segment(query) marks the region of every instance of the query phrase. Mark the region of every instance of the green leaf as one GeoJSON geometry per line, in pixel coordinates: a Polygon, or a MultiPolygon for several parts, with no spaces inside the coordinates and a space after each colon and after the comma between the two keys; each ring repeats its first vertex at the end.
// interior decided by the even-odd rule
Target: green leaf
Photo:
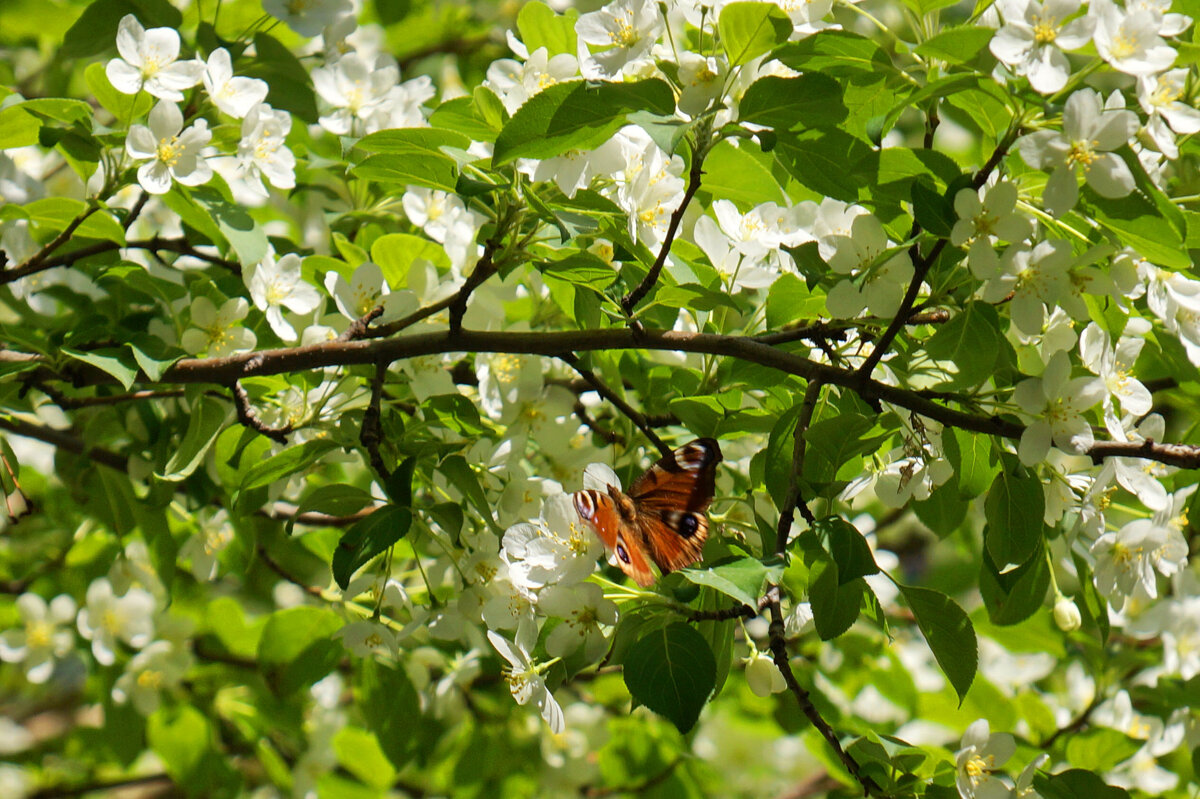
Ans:
{"type": "Polygon", "coordinates": [[[776,179],[765,164],[753,155],[749,147],[736,147],[728,140],[723,140],[710,150],[704,160],[703,189],[715,198],[722,198],[752,206],[767,202],[784,203],[786,199],[776,179]]]}
{"type": "Polygon", "coordinates": [[[871,157],[878,157],[865,141],[836,129],[817,132],[810,131],[800,135],[783,134],[778,137],[776,153],[781,165],[805,187],[824,196],[850,203],[859,201],[859,189],[875,182],[876,175],[867,173],[861,166],[871,157]]]}
{"type": "Polygon", "coordinates": [[[766,580],[774,572],[774,579],[778,579],[779,569],[769,569],[760,559],[749,557],[741,557],[704,569],[691,568],[680,570],[678,573],[693,584],[711,588],[745,605],[756,606],[766,580]]]}
{"type": "Polygon", "coordinates": [[[310,72],[291,50],[274,37],[266,33],[258,32],[254,37],[256,55],[253,61],[245,67],[244,75],[264,80],[269,88],[267,103],[275,108],[288,111],[310,124],[318,122],[318,113],[315,96],[310,80],[310,72]]]}
{"type": "Polygon", "coordinates": [[[825,298],[822,293],[811,291],[803,279],[786,272],[773,282],[769,288],[766,303],[767,330],[776,331],[790,323],[805,320],[817,321],[825,312],[825,298]]]}
{"type": "Polygon", "coordinates": [[[108,80],[103,63],[92,63],[84,71],[85,82],[91,95],[121,123],[126,124],[147,114],[154,102],[154,98],[145,92],[135,95],[127,95],[116,90],[108,80]]]}
{"type": "Polygon", "coordinates": [[[880,571],[874,559],[870,546],[860,531],[846,520],[836,516],[828,516],[818,520],[813,527],[814,532],[823,539],[829,553],[838,566],[838,585],[842,586],[857,578],[876,574],[880,571]]]}
{"type": "Polygon", "coordinates": [[[422,416],[429,422],[445,427],[463,436],[478,436],[486,430],[475,404],[464,396],[455,394],[429,396],[421,405],[422,416]]]}
{"type": "Polygon", "coordinates": [[[543,274],[560,280],[601,292],[616,281],[617,274],[612,265],[595,255],[585,251],[576,251],[559,260],[543,262],[537,265],[543,274]]]}
{"type": "Polygon", "coordinates": [[[833,77],[860,76],[864,73],[875,76],[896,72],[891,60],[885,51],[871,39],[843,30],[825,30],[795,42],[789,43],[775,50],[774,57],[791,68],[806,72],[818,72],[833,77]]]}
{"type": "Polygon", "coordinates": [[[39,144],[39,134],[42,124],[38,118],[20,106],[16,105],[0,110],[0,149],[17,148],[39,144]]]}
{"type": "Polygon", "coordinates": [[[1001,467],[993,456],[992,441],[991,437],[979,433],[953,428],[948,435],[943,435],[943,445],[945,456],[955,470],[958,489],[961,496],[968,499],[978,496],[988,489],[1001,467]]]}
{"type": "Polygon", "coordinates": [[[810,426],[804,435],[807,445],[802,476],[811,483],[830,483],[847,477],[840,474],[843,467],[858,457],[876,449],[887,436],[883,435],[867,436],[876,427],[877,421],[857,413],[843,413],[834,418],[825,419],[810,426]]]}
{"type": "Polygon", "coordinates": [[[139,371],[136,366],[131,364],[132,358],[130,353],[118,348],[105,348],[87,351],[63,348],[62,353],[70,357],[88,364],[110,375],[119,381],[125,389],[129,390],[138,378],[139,371]]]}
{"type": "Polygon", "coordinates": [[[936,660],[954,688],[961,702],[965,697],[975,675],[978,659],[977,643],[973,626],[963,609],[946,595],[931,589],[901,585],[900,589],[918,624],[936,660]]]}
{"type": "MultiPolygon", "coordinates": [[[[1130,799],[1130,794],[1126,790],[1106,784],[1098,775],[1090,771],[1076,768],[1061,772],[1048,777],[1036,776],[1034,780],[1034,786],[1043,799],[1130,799]]],[[[1113,767],[1111,762],[1108,767],[1113,767]]]]}
{"type": "Polygon", "coordinates": [[[257,658],[259,667],[269,687],[279,695],[286,695],[313,684],[334,669],[343,655],[342,645],[331,636],[344,625],[342,620],[329,609],[301,606],[274,612],[266,622],[258,645],[257,658]]]}
{"type": "MultiPolygon", "coordinates": [[[[912,502],[913,509],[919,520],[940,538],[944,538],[955,532],[966,517],[970,504],[962,498],[953,484],[948,482],[933,490],[927,499],[912,502]]],[[[949,439],[950,435],[944,435],[943,440],[949,439]]]]}
{"type": "Polygon", "coordinates": [[[157,382],[161,380],[163,373],[175,363],[186,355],[183,350],[166,344],[160,337],[145,333],[137,333],[125,346],[129,349],[138,365],[151,381],[157,382]]]}
{"type": "MultiPolygon", "coordinates": [[[[953,362],[958,372],[951,382],[956,386],[965,388],[978,386],[994,372],[1001,334],[999,317],[995,309],[986,303],[970,301],[948,322],[940,326],[926,344],[926,349],[932,358],[941,361],[953,362]]],[[[917,187],[920,183],[914,182],[914,202],[917,187]]]]}
{"type": "Polygon", "coordinates": [[[409,273],[414,262],[423,259],[438,267],[450,267],[450,261],[443,247],[435,242],[415,235],[403,233],[393,233],[380,236],[371,245],[370,260],[379,265],[389,285],[395,288],[407,286],[409,273]]]}
{"type": "Polygon", "coordinates": [[[199,207],[216,225],[224,239],[229,242],[237,256],[238,261],[243,265],[255,264],[263,260],[268,250],[268,242],[265,230],[242,206],[229,201],[214,186],[198,186],[187,190],[191,198],[199,207]]]}
{"type": "Polygon", "coordinates": [[[443,459],[438,468],[475,508],[483,520],[490,525],[494,524],[491,508],[484,494],[478,478],[474,471],[461,455],[450,455],[443,459]]]}
{"type": "Polygon", "coordinates": [[[373,497],[366,491],[355,486],[342,484],[329,484],[310,491],[301,499],[295,513],[289,519],[286,526],[287,532],[291,533],[298,515],[314,511],[333,516],[348,516],[374,503],[373,497]]]}
{"type": "Polygon", "coordinates": [[[781,414],[770,433],[765,455],[764,484],[776,508],[783,512],[788,501],[788,491],[793,470],[794,437],[801,406],[798,404],[781,414]]]}
{"type": "Polygon", "coordinates": [[[188,419],[188,428],[179,444],[173,451],[162,472],[156,474],[157,478],[170,482],[178,482],[190,476],[201,463],[223,427],[228,416],[228,412],[226,404],[212,397],[203,396],[193,403],[188,419]]]}
{"type": "MultiPolygon", "coordinates": [[[[87,204],[81,201],[63,197],[50,197],[31,202],[23,206],[30,220],[39,226],[56,233],[63,231],[87,210],[87,204]]],[[[112,241],[125,244],[124,230],[108,211],[100,210],[90,215],[79,224],[73,235],[83,238],[91,238],[112,241]]]]}
{"type": "Polygon", "coordinates": [[[114,46],[119,23],[126,14],[133,14],[144,28],[166,27],[178,29],[182,23],[182,14],[166,0],[97,0],[85,8],[83,12],[67,32],[57,53],[58,59],[70,59],[95,56],[114,46]]]}
{"type": "Polygon", "coordinates": [[[339,444],[329,440],[313,439],[298,446],[290,447],[254,465],[247,470],[239,486],[239,492],[244,493],[258,487],[265,486],[310,467],[331,451],[340,448],[339,444]]]}
{"type": "Polygon", "coordinates": [[[96,467],[87,471],[84,476],[83,483],[86,493],[86,507],[96,518],[107,526],[119,537],[124,537],[133,531],[137,524],[135,508],[139,501],[134,493],[129,477],[124,473],[105,467],[96,467]]]}
{"type": "Polygon", "coordinates": [[[373,732],[388,760],[398,769],[403,768],[419,750],[421,738],[413,734],[414,728],[421,718],[419,698],[405,671],[370,658],[363,660],[355,693],[355,701],[363,715],[369,730],[373,732]]]}
{"type": "Polygon", "coordinates": [[[736,2],[725,6],[720,13],[718,24],[721,45],[727,55],[730,66],[740,66],[787,41],[793,30],[792,20],[775,5],[752,2],[736,2]]]}
{"type": "Polygon", "coordinates": [[[714,655],[704,637],[686,623],[678,622],[649,633],[634,644],[625,657],[623,674],[625,683],[635,700],[671,721],[683,734],[694,727],[701,711],[715,685],[716,667],[714,655]]]}
{"type": "Polygon", "coordinates": [[[913,12],[919,16],[924,16],[935,11],[955,5],[960,0],[904,0],[904,4],[910,8],[913,12]]]}
{"type": "Polygon", "coordinates": [[[569,7],[564,14],[558,14],[544,3],[535,0],[524,4],[517,16],[517,27],[522,41],[531,54],[541,47],[546,47],[549,58],[561,54],[577,55],[575,24],[578,17],[578,10],[569,7]]]}
{"type": "Polygon", "coordinates": [[[972,60],[986,49],[995,32],[992,28],[971,25],[949,28],[944,30],[926,40],[916,47],[915,52],[921,56],[938,59],[954,64],[962,64],[972,60]]]}
{"type": "Polygon", "coordinates": [[[1095,728],[1080,732],[1076,732],[1068,736],[1065,751],[1067,762],[1079,768],[1094,771],[1106,771],[1112,769],[1114,765],[1126,760],[1138,752],[1144,746],[1145,741],[1133,738],[1115,729],[1095,728]]]}
{"type": "Polygon", "coordinates": [[[1125,244],[1131,246],[1151,262],[1172,269],[1188,269],[1192,265],[1179,232],[1161,213],[1155,204],[1136,192],[1123,198],[1113,199],[1101,196],[1085,185],[1080,192],[1080,208],[1095,217],[1100,224],[1114,233],[1125,244]]]}
{"type": "Polygon", "coordinates": [[[207,716],[191,705],[162,706],[148,717],[146,730],[147,742],[151,750],[161,759],[166,770],[177,785],[187,785],[202,777],[202,766],[211,747],[213,730],[207,716]]]}
{"type": "Polygon", "coordinates": [[[94,115],[94,111],[88,103],[82,100],[65,98],[35,98],[21,103],[20,107],[40,117],[70,125],[76,122],[90,122],[94,115]]]}
{"type": "Polygon", "coordinates": [[[675,108],[674,95],[667,83],[657,78],[629,83],[570,81],[552,85],[530,99],[515,113],[496,138],[493,154],[493,165],[500,166],[520,157],[544,159],[559,155],[570,150],[590,150],[605,142],[625,124],[628,113],[643,110],[662,115],[672,114],[675,108]]]}
{"type": "MultiPolygon", "coordinates": [[[[363,783],[379,791],[384,791],[395,781],[396,770],[390,762],[383,751],[376,735],[355,726],[344,726],[336,733],[332,743],[340,764],[363,783]]],[[[366,663],[377,663],[369,659],[366,663]]],[[[408,738],[415,739],[415,735],[408,738]]]]}
{"type": "Polygon", "coordinates": [[[190,192],[187,192],[183,186],[176,184],[166,193],[159,196],[160,200],[172,211],[180,216],[183,222],[200,233],[220,249],[225,250],[229,245],[216,222],[205,210],[200,207],[190,192]]]}
{"type": "Polygon", "coordinates": [[[985,517],[987,521],[985,540],[988,551],[996,565],[1002,568],[1009,564],[1020,564],[1026,562],[1041,539],[1044,526],[1044,494],[1040,479],[1010,458],[995,478],[985,501],[985,517]]]}
{"type": "Polygon", "coordinates": [[[956,213],[951,202],[933,186],[931,180],[917,179],[911,182],[911,195],[914,217],[924,230],[939,237],[948,238],[957,218],[956,213]]]}
{"type": "Polygon", "coordinates": [[[815,530],[808,530],[801,534],[792,545],[802,549],[804,561],[809,570],[808,579],[808,598],[812,609],[815,627],[821,640],[832,640],[847,631],[858,618],[862,605],[865,583],[860,577],[843,583],[840,579],[838,564],[824,548],[815,530]]]}
{"type": "Polygon", "coordinates": [[[377,555],[385,551],[407,534],[413,521],[411,508],[385,504],[353,525],[341,538],[332,560],[332,573],[337,583],[344,591],[355,573],[377,555]]]}
{"type": "Polygon", "coordinates": [[[457,181],[457,167],[455,161],[447,155],[411,152],[402,154],[385,153],[369,156],[350,171],[354,176],[366,180],[404,185],[417,185],[443,191],[454,192],[457,181]]]}
{"type": "Polygon", "coordinates": [[[739,116],[742,122],[750,122],[783,131],[794,131],[803,129],[833,127],[846,118],[849,113],[843,103],[841,86],[833,79],[819,73],[810,73],[794,78],[767,76],[759,79],[748,87],[739,106],[739,116]]]}
{"type": "Polygon", "coordinates": [[[1045,596],[1050,584],[1050,574],[1043,547],[1039,544],[1026,562],[1014,569],[1001,573],[987,551],[984,552],[980,575],[980,589],[991,623],[1001,626],[1015,625],[1028,618],[1043,606],[1045,596]]]}
{"type": "Polygon", "coordinates": [[[434,111],[429,120],[430,124],[435,128],[455,131],[465,135],[476,141],[491,142],[495,140],[499,130],[488,123],[483,117],[475,102],[473,97],[459,97],[443,103],[434,111]]]}
{"type": "Polygon", "coordinates": [[[697,396],[695,397],[682,397],[672,400],[669,406],[671,412],[678,417],[683,425],[696,436],[713,436],[718,426],[725,416],[726,409],[717,399],[711,396],[697,396]]]}
{"type": "Polygon", "coordinates": [[[431,128],[384,129],[367,135],[357,141],[354,146],[365,152],[404,155],[423,155],[443,158],[448,157],[442,148],[465,150],[471,145],[470,137],[450,130],[431,128]]]}

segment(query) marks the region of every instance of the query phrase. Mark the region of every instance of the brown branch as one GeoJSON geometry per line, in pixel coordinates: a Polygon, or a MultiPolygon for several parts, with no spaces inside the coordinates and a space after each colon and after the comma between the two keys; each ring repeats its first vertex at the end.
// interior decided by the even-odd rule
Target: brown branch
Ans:
{"type": "Polygon", "coordinates": [[[41,789],[30,795],[30,799],[64,799],[68,797],[76,797],[94,793],[116,791],[122,788],[149,785],[160,783],[165,787],[174,785],[174,781],[168,774],[162,773],[102,782],[94,782],[76,786],[52,786],[41,789]]]}
{"type": "Polygon", "coordinates": [[[381,403],[388,363],[381,361],[376,365],[376,373],[371,382],[370,388],[371,392],[368,406],[363,415],[360,432],[360,440],[367,452],[369,461],[382,484],[386,485],[392,476],[383,459],[380,448],[383,437],[381,419],[381,403]]]}
{"type": "Polygon", "coordinates": [[[600,436],[610,445],[618,444],[624,446],[626,442],[623,435],[615,431],[606,429],[596,420],[591,416],[582,402],[576,401],[573,406],[573,411],[582,424],[589,428],[592,432],[600,436]]]}
{"type": "Polygon", "coordinates": [[[655,285],[664,266],[679,226],[688,206],[700,187],[702,178],[703,154],[698,150],[693,153],[687,188],[679,205],[671,215],[665,235],[657,256],[649,271],[640,283],[620,300],[621,306],[627,317],[631,316],[634,309],[655,285]]]}
{"type": "Polygon", "coordinates": [[[12,270],[0,271],[0,285],[9,283],[32,274],[63,266],[70,266],[82,259],[107,252],[124,249],[140,249],[154,252],[167,251],[189,256],[216,265],[224,267],[238,274],[242,273],[240,263],[204,253],[197,250],[185,239],[166,239],[155,237],[150,239],[130,241],[123,245],[113,241],[101,241],[33,264],[33,259],[12,270]]]}
{"type": "Polygon", "coordinates": [[[287,434],[293,429],[290,423],[278,428],[272,428],[262,422],[257,413],[251,404],[248,394],[238,381],[234,381],[230,386],[233,397],[239,423],[248,428],[281,444],[288,443],[287,434]]]}
{"type": "Polygon", "coordinates": [[[619,396],[592,371],[581,365],[577,357],[569,353],[557,356],[577,371],[585,382],[593,388],[599,395],[607,400],[633,422],[646,437],[660,452],[664,456],[670,454],[672,450],[653,430],[647,423],[643,414],[635,409],[619,396]]]}
{"type": "Polygon", "coordinates": [[[785,639],[785,625],[780,604],[778,587],[773,586],[768,592],[769,601],[768,607],[771,617],[769,632],[769,641],[774,663],[781,673],[788,688],[795,697],[803,713],[826,741],[850,774],[864,790],[864,796],[880,795],[879,786],[868,776],[863,774],[858,762],[844,750],[836,733],[823,718],[813,703],[809,692],[799,684],[792,669],[785,639]]]}
{"type": "Polygon", "coordinates": [[[141,390],[127,393],[104,396],[82,397],[68,397],[49,386],[38,386],[38,390],[46,394],[56,405],[65,410],[69,410],[89,407],[113,405],[131,401],[136,401],[146,399],[171,398],[183,396],[185,392],[181,389],[153,390],[141,390]]]}
{"type": "MultiPolygon", "coordinates": [[[[801,340],[826,341],[830,340],[841,341],[845,339],[847,330],[882,326],[885,320],[870,318],[852,320],[840,320],[820,321],[802,325],[787,325],[779,330],[755,336],[753,340],[770,345],[776,345],[801,340]]],[[[950,316],[948,310],[939,309],[928,312],[910,314],[906,324],[911,326],[941,324],[949,320],[950,316]]]]}
{"type": "Polygon", "coordinates": [[[486,242],[484,252],[463,285],[453,297],[449,306],[449,328],[451,332],[456,333],[461,330],[463,320],[469,299],[473,291],[497,271],[498,267],[494,259],[500,245],[500,229],[499,226],[496,235],[486,242]]]}
{"type": "Polygon", "coordinates": [[[805,456],[806,444],[805,433],[810,425],[822,384],[820,380],[810,380],[797,419],[794,434],[792,467],[789,476],[788,491],[778,522],[775,549],[776,554],[782,554],[786,549],[795,511],[799,510],[802,516],[811,527],[817,521],[803,499],[800,484],[805,456]]]}
{"type": "Polygon", "coordinates": [[[288,582],[299,587],[311,596],[322,598],[324,593],[321,588],[307,584],[298,578],[292,575],[270,556],[263,545],[259,544],[256,548],[256,552],[259,557],[269,568],[283,579],[288,582]]]}
{"type": "Polygon", "coordinates": [[[65,432],[0,415],[0,429],[19,435],[49,443],[57,448],[83,456],[97,463],[127,473],[128,467],[125,457],[109,450],[97,447],[89,447],[81,440],[65,432]]]}
{"type": "MultiPolygon", "coordinates": [[[[930,270],[948,243],[948,239],[940,237],[927,254],[921,258],[914,257],[914,274],[896,315],[876,344],[873,350],[860,368],[859,373],[864,379],[870,377],[875,367],[885,355],[911,313],[921,286],[930,270]]],[[[1012,129],[997,145],[988,160],[972,179],[972,186],[977,190],[985,184],[992,171],[997,167],[1019,133],[1019,129],[1012,129]]],[[[914,221],[914,231],[920,230],[914,221]]],[[[918,244],[914,243],[912,248],[916,250],[918,244]]]]}
{"type": "Polygon", "coordinates": [[[87,208],[71,220],[67,227],[45,245],[36,253],[6,274],[31,274],[40,270],[41,265],[48,259],[51,254],[68,241],[80,225],[100,209],[99,204],[94,201],[89,204],[87,208]]]}
{"type": "Polygon", "coordinates": [[[723,621],[738,618],[754,618],[769,604],[769,598],[765,596],[759,600],[756,607],[750,605],[742,604],[728,608],[716,610],[691,610],[684,614],[687,620],[691,622],[714,621],[723,621]]]}
{"type": "Polygon", "coordinates": [[[1045,750],[1051,747],[1060,736],[1081,730],[1089,723],[1091,715],[1100,704],[1102,700],[1102,695],[1098,691],[1087,707],[1074,719],[1065,726],[1058,729],[1037,745],[1039,749],[1045,750]]]}
{"type": "Polygon", "coordinates": [[[336,338],[340,341],[351,341],[366,337],[370,328],[370,324],[384,312],[384,307],[381,304],[368,311],[365,315],[353,321],[346,331],[336,338]]]}
{"type": "Polygon", "coordinates": [[[352,525],[374,512],[380,506],[369,506],[355,513],[344,516],[336,516],[314,511],[295,513],[298,509],[296,505],[278,500],[270,509],[260,509],[257,514],[276,521],[291,521],[297,524],[322,527],[344,527],[352,525]]]}
{"type": "MultiPolygon", "coordinates": [[[[689,352],[731,357],[855,391],[865,400],[887,402],[948,426],[1019,441],[1025,426],[998,416],[988,416],[959,411],[919,395],[915,391],[860,377],[856,372],[815,361],[765,345],[746,337],[676,331],[613,329],[536,332],[441,331],[393,338],[350,342],[324,342],[301,347],[259,351],[209,359],[183,358],[163,373],[161,384],[213,383],[223,386],[243,377],[280,374],[336,366],[379,363],[433,354],[495,352],[561,357],[564,353],[623,349],[689,352]]],[[[1088,454],[1099,446],[1104,455],[1138,457],[1188,469],[1200,468],[1200,447],[1176,444],[1134,444],[1124,451],[1113,451],[1114,442],[1102,442],[1081,454],[1088,454]]],[[[16,357],[44,364],[30,375],[31,380],[69,379],[78,385],[111,384],[115,379],[103,371],[79,362],[64,367],[61,373],[50,370],[47,358],[18,353],[16,357]]],[[[0,363],[9,357],[0,350],[0,363]]]]}

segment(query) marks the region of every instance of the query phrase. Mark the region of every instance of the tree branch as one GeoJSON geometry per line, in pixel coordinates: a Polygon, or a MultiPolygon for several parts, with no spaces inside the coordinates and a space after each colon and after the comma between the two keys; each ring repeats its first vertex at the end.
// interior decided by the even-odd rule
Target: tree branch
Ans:
{"type": "Polygon", "coordinates": [[[32,256],[9,272],[0,275],[0,282],[9,282],[2,279],[8,274],[31,274],[37,271],[52,253],[68,241],[80,225],[100,209],[99,203],[92,201],[87,208],[72,219],[68,226],[32,256]]]}
{"type": "Polygon", "coordinates": [[[368,459],[379,480],[381,485],[385,485],[391,477],[392,473],[386,466],[380,450],[380,444],[383,438],[381,420],[381,405],[384,383],[387,371],[387,362],[380,361],[376,367],[376,372],[370,384],[371,391],[369,403],[364,413],[360,431],[360,440],[368,454],[368,459]]]}
{"type": "Polygon", "coordinates": [[[700,187],[703,173],[702,169],[703,161],[702,153],[698,149],[693,155],[687,187],[679,205],[671,215],[665,235],[657,256],[649,271],[640,283],[620,300],[621,306],[627,317],[631,316],[634,309],[654,286],[664,266],[679,226],[688,206],[700,187]]]}
{"type": "Polygon", "coordinates": [[[803,499],[800,484],[805,455],[806,444],[805,433],[810,425],[822,384],[820,380],[810,380],[808,384],[795,426],[792,468],[789,477],[788,493],[778,521],[775,549],[776,554],[781,554],[786,550],[795,510],[799,510],[802,516],[811,527],[817,521],[803,499]]]}
{"type": "MultiPolygon", "coordinates": [[[[213,383],[226,386],[234,380],[250,376],[281,374],[333,366],[374,363],[451,352],[503,352],[561,357],[564,353],[624,349],[659,350],[721,355],[755,363],[810,380],[851,389],[866,400],[888,402],[945,425],[1019,441],[1025,426],[1005,418],[968,413],[948,407],[911,390],[860,377],[857,372],[822,363],[780,350],[745,337],[689,332],[611,328],[607,329],[530,332],[441,331],[393,338],[347,342],[324,342],[301,347],[259,351],[208,359],[182,358],[163,374],[161,384],[213,383]]],[[[1081,454],[1088,455],[1138,457],[1184,468],[1200,468],[1200,447],[1178,444],[1100,442],[1081,454]]],[[[114,377],[84,363],[73,363],[55,372],[45,357],[0,351],[0,361],[38,362],[44,365],[30,372],[30,380],[67,379],[78,385],[114,383],[114,377]]],[[[143,376],[141,382],[155,384],[143,376]]]]}
{"type": "Polygon", "coordinates": [[[585,382],[589,385],[601,396],[607,400],[631,420],[654,446],[665,456],[671,453],[672,449],[662,441],[647,423],[644,415],[635,409],[619,396],[594,373],[580,364],[577,357],[569,353],[557,356],[577,371],[585,382]]]}
{"type": "Polygon", "coordinates": [[[281,444],[287,444],[287,435],[292,429],[292,424],[287,424],[279,428],[272,428],[262,422],[257,413],[251,404],[248,394],[238,381],[234,381],[230,386],[239,423],[281,444]]]}
{"type": "Polygon", "coordinates": [[[174,252],[227,268],[236,273],[241,274],[240,263],[204,253],[197,250],[185,239],[166,239],[155,237],[150,239],[127,242],[123,245],[113,241],[101,241],[54,257],[36,261],[36,256],[18,267],[11,270],[0,271],[0,285],[12,282],[24,277],[54,268],[72,265],[78,261],[91,256],[122,249],[140,249],[154,252],[161,251],[174,252]]]}

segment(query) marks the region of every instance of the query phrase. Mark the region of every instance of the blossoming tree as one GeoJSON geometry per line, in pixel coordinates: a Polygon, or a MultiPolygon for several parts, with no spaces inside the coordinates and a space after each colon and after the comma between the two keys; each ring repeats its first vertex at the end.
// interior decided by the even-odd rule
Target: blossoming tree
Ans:
{"type": "Polygon", "coordinates": [[[1189,562],[1199,454],[1200,310],[1196,0],[902,0],[791,3],[694,0],[459,5],[385,0],[63,0],[0,3],[0,668],[0,797],[59,797],[130,787],[195,796],[659,796],[1094,797],[1194,795],[1200,786],[1191,751],[1200,741],[1200,578],[1189,562]]]}

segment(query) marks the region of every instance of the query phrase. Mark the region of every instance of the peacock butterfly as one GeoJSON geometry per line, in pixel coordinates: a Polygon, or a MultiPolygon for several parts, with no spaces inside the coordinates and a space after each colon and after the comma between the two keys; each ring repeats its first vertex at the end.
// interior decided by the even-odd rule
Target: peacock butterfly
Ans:
{"type": "Polygon", "coordinates": [[[644,588],[656,580],[650,566],[651,561],[664,573],[683,568],[699,560],[708,535],[709,521],[705,512],[713,497],[716,465],[723,459],[718,442],[710,438],[701,438],[684,445],[662,458],[632,483],[627,494],[610,484],[606,494],[592,488],[573,493],[573,504],[578,514],[616,556],[617,565],[644,588]]]}

